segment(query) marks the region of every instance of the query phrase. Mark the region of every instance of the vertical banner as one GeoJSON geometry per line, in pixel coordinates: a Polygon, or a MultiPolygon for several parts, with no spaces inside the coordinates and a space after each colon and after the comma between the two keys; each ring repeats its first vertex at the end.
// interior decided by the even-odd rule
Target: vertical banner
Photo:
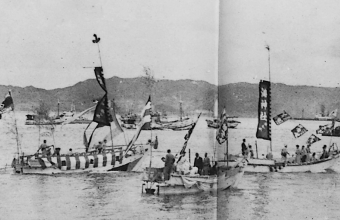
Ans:
{"type": "Polygon", "coordinates": [[[262,81],[261,79],[259,86],[259,94],[258,115],[258,125],[257,130],[256,137],[259,138],[267,140],[271,140],[271,112],[270,108],[271,100],[270,81],[262,81]]]}

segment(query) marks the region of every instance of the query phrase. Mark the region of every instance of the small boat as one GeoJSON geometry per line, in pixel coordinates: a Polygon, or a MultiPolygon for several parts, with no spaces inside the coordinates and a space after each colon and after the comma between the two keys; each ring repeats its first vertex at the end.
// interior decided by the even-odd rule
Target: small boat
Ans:
{"type": "Polygon", "coordinates": [[[194,122],[188,117],[185,117],[184,114],[182,106],[183,101],[182,103],[181,99],[179,102],[180,106],[180,114],[179,118],[174,119],[170,119],[168,118],[165,120],[161,120],[160,115],[158,112],[155,116],[154,124],[153,122],[151,125],[151,129],[162,129],[160,130],[168,129],[176,131],[185,130],[189,130],[192,126],[194,122]]]}
{"type": "MultiPolygon", "coordinates": [[[[151,168],[151,161],[149,168],[145,171],[149,173],[147,178],[144,174],[142,189],[142,192],[144,192],[144,185],[146,194],[154,194],[155,192],[159,195],[191,194],[196,193],[215,191],[223,190],[227,189],[231,187],[236,187],[239,181],[241,180],[244,173],[244,166],[245,168],[248,162],[244,159],[240,159],[237,164],[233,167],[229,166],[228,162],[222,164],[221,161],[216,162],[217,168],[216,174],[208,175],[204,175],[194,174],[193,169],[188,173],[175,173],[170,175],[170,179],[166,181],[163,181],[162,172],[164,168],[151,168]]],[[[185,139],[186,140],[182,149],[181,152],[185,152],[185,148],[190,137],[200,116],[199,115],[196,121],[188,132],[185,139]]],[[[225,123],[227,122],[225,117],[221,120],[225,123]]],[[[150,153],[152,153],[152,148],[150,146],[150,153]]],[[[226,139],[227,135],[221,139],[226,139]]],[[[151,154],[150,158],[152,158],[152,154],[151,154]]],[[[222,132],[227,132],[227,130],[222,132]]],[[[226,146],[227,148],[227,141],[226,146]]]]}
{"type": "Polygon", "coordinates": [[[129,113],[123,116],[122,115],[120,119],[122,123],[121,126],[127,129],[136,129],[136,127],[137,123],[141,120],[140,119],[137,115],[130,112],[129,113]]]}
{"type": "Polygon", "coordinates": [[[229,188],[236,187],[241,179],[244,173],[244,165],[233,168],[229,170],[223,170],[221,166],[217,175],[188,175],[172,174],[169,181],[158,182],[154,183],[154,184],[146,180],[145,183],[146,189],[150,190],[159,195],[194,194],[204,192],[214,192],[224,190],[229,188]],[[150,185],[152,185],[150,189],[150,185]]]}
{"type": "MultiPolygon", "coordinates": [[[[241,122],[234,120],[231,118],[236,118],[236,116],[232,117],[226,117],[228,118],[227,120],[227,124],[228,128],[233,129],[235,129],[241,122]]],[[[220,124],[220,120],[218,119],[214,119],[212,120],[206,119],[207,125],[208,127],[217,129],[218,127],[219,129],[220,124]]]]}

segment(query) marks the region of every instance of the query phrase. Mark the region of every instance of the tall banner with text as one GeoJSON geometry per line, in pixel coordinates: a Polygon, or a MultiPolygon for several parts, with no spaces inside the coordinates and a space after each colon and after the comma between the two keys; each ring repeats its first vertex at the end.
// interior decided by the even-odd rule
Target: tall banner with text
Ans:
{"type": "Polygon", "coordinates": [[[258,125],[257,130],[256,137],[259,138],[267,140],[271,140],[271,112],[270,108],[271,100],[270,81],[262,81],[261,79],[259,86],[259,94],[258,115],[258,125]]]}

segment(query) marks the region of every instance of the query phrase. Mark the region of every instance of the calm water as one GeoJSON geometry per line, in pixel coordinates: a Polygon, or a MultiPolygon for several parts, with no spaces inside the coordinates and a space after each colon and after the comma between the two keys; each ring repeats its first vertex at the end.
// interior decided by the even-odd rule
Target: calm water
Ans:
{"type": "MultiPolygon", "coordinates": [[[[204,193],[197,195],[160,197],[141,194],[141,174],[135,173],[114,172],[106,174],[86,174],[47,176],[23,175],[12,175],[9,168],[0,170],[0,219],[151,219],[298,219],[339,219],[340,214],[338,210],[339,190],[340,180],[336,171],[318,174],[305,173],[301,174],[286,174],[274,173],[245,175],[238,188],[224,191],[218,194],[204,193]]],[[[289,121],[279,126],[273,125],[273,155],[279,157],[279,153],[284,143],[288,144],[288,150],[292,152],[297,144],[302,145],[317,128],[319,124],[328,124],[323,122],[289,121]],[[294,138],[290,131],[298,123],[302,124],[310,131],[298,139],[294,138]]],[[[154,153],[154,160],[158,161],[170,147],[174,153],[179,152],[183,144],[186,131],[157,131],[149,132],[143,131],[137,143],[146,143],[149,138],[157,135],[160,143],[158,148],[154,153]]],[[[85,125],[67,125],[62,128],[56,127],[54,142],[52,136],[42,137],[50,144],[54,143],[65,153],[70,147],[79,151],[83,150],[82,141],[82,135],[85,125]]],[[[197,151],[201,156],[206,152],[212,157],[214,153],[214,130],[207,128],[205,118],[201,118],[189,142],[188,146],[192,155],[197,151]]],[[[229,138],[230,152],[235,154],[240,152],[242,139],[246,137],[246,141],[254,146],[257,119],[240,119],[241,123],[237,129],[230,130],[229,138]]],[[[14,135],[3,119],[0,123],[0,150],[0,168],[10,164],[16,150],[14,135]]],[[[21,135],[22,148],[25,153],[34,153],[37,149],[39,144],[38,127],[24,125],[24,114],[17,114],[19,131],[21,135]]],[[[320,151],[322,145],[339,140],[321,137],[322,141],[312,145],[312,151],[320,151]]],[[[257,140],[259,155],[266,154],[269,143],[263,140],[257,140]]],[[[129,131],[120,138],[121,142],[132,137],[134,131],[129,131]]],[[[141,166],[148,166],[148,160],[145,161],[141,166]]],[[[218,150],[223,151],[223,146],[217,146],[218,150]]],[[[340,170],[338,164],[333,170],[340,170]]]]}

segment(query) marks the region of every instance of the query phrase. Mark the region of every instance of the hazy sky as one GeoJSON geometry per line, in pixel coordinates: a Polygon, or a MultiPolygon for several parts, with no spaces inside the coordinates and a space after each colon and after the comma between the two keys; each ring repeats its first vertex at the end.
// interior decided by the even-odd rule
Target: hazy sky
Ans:
{"type": "Polygon", "coordinates": [[[94,77],[93,70],[82,68],[98,66],[99,62],[97,47],[92,41],[94,32],[101,38],[100,46],[105,78],[116,76],[123,77],[135,77],[143,75],[143,66],[151,67],[156,78],[205,80],[211,83],[217,83],[218,21],[219,17],[217,0],[100,0],[90,1],[84,0],[74,1],[70,0],[60,1],[5,1],[0,1],[0,85],[32,86],[49,89],[70,86],[78,82],[94,77]]]}
{"type": "Polygon", "coordinates": [[[340,54],[340,1],[336,0],[319,1],[305,0],[287,0],[283,1],[263,0],[252,1],[240,0],[199,0],[106,0],[88,1],[84,0],[74,1],[70,0],[60,1],[0,1],[0,85],[34,86],[49,89],[70,86],[78,82],[94,77],[93,69],[83,69],[99,65],[97,46],[91,42],[95,32],[101,39],[100,45],[105,77],[135,77],[143,75],[143,66],[150,67],[158,79],[188,79],[203,80],[217,84],[218,79],[221,84],[237,82],[246,82],[257,83],[261,79],[268,79],[268,51],[264,48],[268,44],[271,49],[271,81],[281,83],[323,86],[339,86],[340,54]]]}
{"type": "Polygon", "coordinates": [[[245,0],[222,1],[220,5],[221,12],[220,23],[219,78],[221,83],[246,82],[256,83],[261,79],[268,79],[268,51],[264,48],[267,43],[271,49],[271,81],[294,85],[298,84],[331,87],[339,86],[340,70],[340,1],[336,0],[319,1],[309,0],[286,0],[282,1],[264,0],[251,1],[245,0]]]}

